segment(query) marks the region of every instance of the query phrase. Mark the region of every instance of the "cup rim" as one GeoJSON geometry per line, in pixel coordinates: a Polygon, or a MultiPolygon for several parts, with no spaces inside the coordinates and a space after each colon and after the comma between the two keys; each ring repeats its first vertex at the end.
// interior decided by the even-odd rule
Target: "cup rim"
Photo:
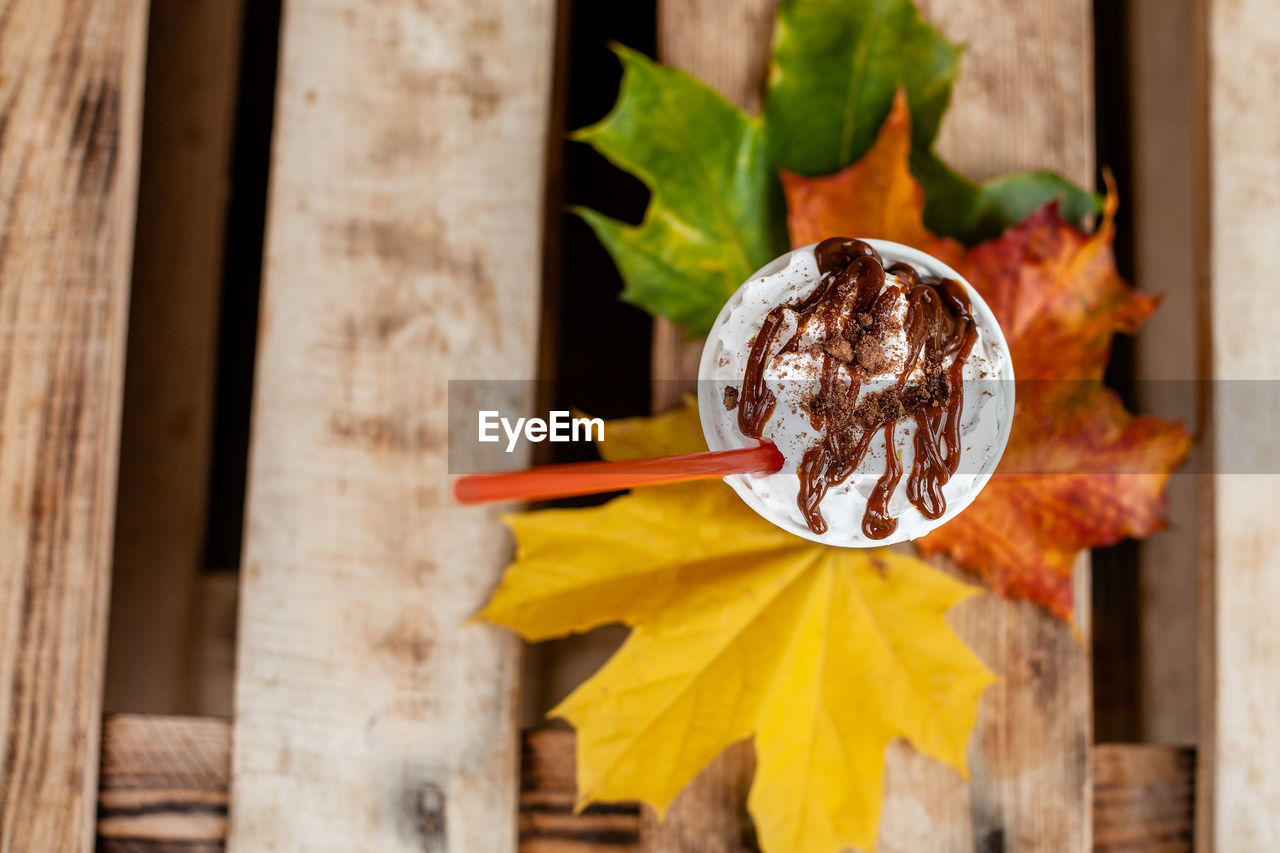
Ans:
{"type": "MultiPolygon", "coordinates": [[[[891,241],[868,238],[857,238],[870,245],[886,260],[906,262],[933,275],[957,280],[963,286],[976,314],[984,315],[984,335],[989,327],[995,332],[987,338],[1005,353],[1004,366],[998,378],[1007,390],[1005,402],[1008,415],[998,427],[993,451],[975,478],[975,487],[956,501],[949,502],[945,513],[936,520],[928,520],[925,529],[912,535],[900,526],[894,533],[882,540],[868,539],[859,527],[847,541],[831,541],[831,533],[817,534],[788,516],[782,518],[748,486],[748,475],[730,475],[723,479],[757,514],[786,531],[821,544],[837,547],[867,548],[888,546],[924,536],[946,523],[967,508],[986,486],[1005,452],[1012,427],[1016,398],[1012,355],[1002,328],[987,302],[967,280],[946,263],[918,249],[891,241]]],[[[716,450],[753,446],[755,440],[742,435],[740,445],[722,442],[714,427],[715,384],[714,375],[720,352],[719,332],[742,301],[744,291],[750,283],[786,269],[796,253],[813,250],[817,242],[788,251],[766,264],[747,278],[726,301],[706,338],[699,364],[698,400],[700,424],[709,449],[716,450]]]]}

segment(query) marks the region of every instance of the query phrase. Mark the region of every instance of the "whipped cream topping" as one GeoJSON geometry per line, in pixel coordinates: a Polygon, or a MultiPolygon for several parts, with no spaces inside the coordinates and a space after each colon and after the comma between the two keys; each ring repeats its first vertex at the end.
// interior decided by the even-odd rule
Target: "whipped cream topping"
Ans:
{"type": "MultiPolygon", "coordinates": [[[[859,547],[884,545],[919,537],[956,515],[975,498],[992,473],[1006,444],[1012,419],[1013,373],[1006,343],[990,309],[956,272],[932,257],[897,243],[868,240],[889,266],[896,262],[908,263],[924,275],[960,280],[970,301],[978,335],[962,369],[963,402],[960,414],[960,460],[956,471],[942,488],[947,510],[937,519],[926,518],[908,499],[905,475],[890,494],[887,509],[898,525],[888,538],[870,539],[861,526],[871,492],[886,469],[888,449],[883,431],[877,431],[859,465],[845,481],[831,486],[822,499],[821,512],[828,524],[825,533],[811,531],[797,500],[802,485],[797,470],[806,451],[822,441],[808,414],[823,367],[821,323],[798,327],[795,311],[784,311],[779,341],[787,341],[799,330],[798,347],[769,358],[762,379],[777,401],[760,434],[777,445],[787,459],[781,471],[771,475],[735,475],[725,479],[757,512],[787,530],[810,539],[832,545],[859,547]]],[[[736,412],[725,408],[725,389],[741,387],[752,345],[767,314],[777,305],[798,303],[815,291],[821,277],[812,245],[779,258],[752,277],[728,300],[708,338],[701,363],[699,396],[703,431],[712,450],[752,446],[756,441],[742,433],[736,412]]],[[[858,400],[898,385],[909,347],[903,324],[907,307],[905,298],[893,307],[897,322],[890,322],[874,353],[839,352],[839,379],[847,386],[855,369],[860,377],[858,400]]],[[[893,450],[905,472],[913,469],[915,420],[904,417],[893,432],[893,450]]],[[[902,283],[894,274],[886,274],[882,292],[902,283]]],[[[922,380],[922,366],[917,362],[907,382],[922,380]]]]}

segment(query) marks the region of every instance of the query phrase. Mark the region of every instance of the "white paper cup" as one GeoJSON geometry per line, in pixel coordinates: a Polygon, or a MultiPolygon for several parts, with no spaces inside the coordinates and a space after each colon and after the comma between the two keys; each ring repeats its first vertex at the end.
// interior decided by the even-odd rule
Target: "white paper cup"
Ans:
{"type": "MultiPolygon", "coordinates": [[[[943,488],[947,509],[938,519],[928,519],[901,496],[910,471],[910,437],[915,427],[910,418],[900,421],[895,437],[905,471],[890,507],[898,521],[896,530],[886,539],[869,539],[861,529],[867,494],[884,469],[884,441],[878,435],[856,472],[840,486],[833,486],[819,506],[829,528],[821,535],[810,530],[795,500],[800,483],[796,470],[805,446],[817,443],[819,435],[788,410],[782,393],[765,431],[780,430],[779,447],[788,459],[782,470],[772,475],[732,475],[724,478],[747,504],[767,520],[796,535],[825,544],[843,547],[879,547],[920,537],[955,517],[973,501],[994,472],[1010,435],[1014,408],[1014,373],[1007,343],[992,311],[976,290],[953,269],[930,255],[894,242],[866,239],[880,253],[886,265],[901,261],[914,266],[922,275],[956,279],[965,287],[979,332],[979,340],[965,366],[961,437],[961,459],[957,472],[943,488]],[[786,424],[773,425],[777,418],[788,418],[786,424]],[[987,376],[975,375],[978,369],[985,369],[987,376]],[[811,441],[801,439],[807,429],[811,441]]],[[[767,311],[780,301],[793,301],[798,295],[786,292],[797,282],[818,280],[813,244],[782,255],[752,275],[726,302],[709,334],[700,361],[698,394],[701,425],[710,450],[755,446],[755,440],[740,433],[736,411],[726,411],[722,397],[726,386],[740,387],[745,369],[745,355],[767,311]]]]}

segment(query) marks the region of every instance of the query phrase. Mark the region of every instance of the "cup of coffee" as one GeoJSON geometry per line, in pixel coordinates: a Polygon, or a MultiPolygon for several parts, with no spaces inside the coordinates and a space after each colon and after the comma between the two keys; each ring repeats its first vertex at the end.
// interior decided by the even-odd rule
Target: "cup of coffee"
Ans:
{"type": "Polygon", "coordinates": [[[782,470],[769,475],[737,474],[724,478],[755,511],[778,526],[816,542],[843,547],[877,547],[920,537],[954,517],[973,501],[994,472],[1009,438],[1015,398],[1013,366],[1005,336],[986,302],[954,269],[923,252],[889,241],[833,238],[786,253],[752,275],[727,301],[708,336],[700,361],[699,404],[702,428],[711,450],[728,450],[771,440],[787,458],[782,470]]]}

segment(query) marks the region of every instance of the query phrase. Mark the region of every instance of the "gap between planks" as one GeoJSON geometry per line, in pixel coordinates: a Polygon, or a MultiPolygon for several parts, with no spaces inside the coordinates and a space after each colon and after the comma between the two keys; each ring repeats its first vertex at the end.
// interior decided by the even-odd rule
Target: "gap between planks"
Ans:
{"type": "Polygon", "coordinates": [[[192,613],[204,599],[200,595],[214,407],[214,383],[218,319],[243,5],[243,0],[155,0],[151,4],[136,237],[131,294],[104,706],[108,712],[213,713],[218,709],[202,704],[201,668],[192,666],[192,613]]]}
{"type": "MultiPolygon", "coordinates": [[[[1200,379],[1200,354],[1193,344],[1206,336],[1206,325],[1197,304],[1199,281],[1197,254],[1203,250],[1197,239],[1196,63],[1187,61],[1196,41],[1193,9],[1198,0],[1128,0],[1128,39],[1132,145],[1131,199],[1121,198],[1121,215],[1133,222],[1134,284],[1145,292],[1159,295],[1163,302],[1134,341],[1139,409],[1142,413],[1180,419],[1193,434],[1202,437],[1205,424],[1198,422],[1206,394],[1200,379]]],[[[1199,520],[1198,493],[1203,484],[1188,472],[1203,470],[1199,440],[1182,471],[1169,479],[1166,486],[1166,516],[1171,529],[1138,544],[1138,696],[1139,740],[1162,743],[1190,742],[1196,739],[1197,663],[1196,589],[1200,550],[1208,538],[1199,520]]]]}
{"type": "MultiPolygon", "coordinates": [[[[211,853],[221,852],[226,829],[230,759],[230,722],[222,718],[109,715],[104,722],[98,826],[99,850],[103,853],[157,853],[166,848],[211,853]]],[[[1106,743],[1094,749],[1093,848],[1096,853],[1179,853],[1191,850],[1195,757],[1192,748],[1106,743]]],[[[519,853],[634,853],[640,849],[641,809],[634,803],[595,804],[575,815],[574,734],[563,728],[545,727],[523,731],[519,805],[519,853]]],[[[736,853],[747,848],[735,842],[723,848],[736,853]]]]}

